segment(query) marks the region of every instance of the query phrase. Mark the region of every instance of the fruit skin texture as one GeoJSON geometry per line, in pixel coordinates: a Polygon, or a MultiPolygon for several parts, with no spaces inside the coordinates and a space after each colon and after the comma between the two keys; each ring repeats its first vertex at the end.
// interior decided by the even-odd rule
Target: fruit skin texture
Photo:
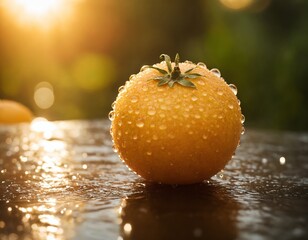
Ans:
{"type": "MultiPolygon", "coordinates": [[[[119,94],[114,104],[114,111],[111,117],[112,121],[111,130],[115,148],[122,159],[130,169],[149,181],[170,184],[188,184],[197,183],[210,178],[223,168],[231,158],[239,142],[242,129],[241,116],[241,110],[237,98],[225,81],[203,66],[197,66],[186,62],[179,65],[181,72],[184,72],[191,68],[196,67],[192,72],[203,75],[191,80],[197,88],[186,87],[176,84],[171,88],[167,85],[157,86],[157,82],[151,79],[162,75],[157,70],[149,68],[139,73],[129,81],[127,81],[125,87],[119,94]]],[[[153,66],[167,70],[165,61],[153,66]]]]}
{"type": "Polygon", "coordinates": [[[0,100],[0,124],[12,124],[24,122],[29,122],[32,120],[33,116],[32,112],[26,107],[23,105],[17,102],[9,100],[0,100]]]}

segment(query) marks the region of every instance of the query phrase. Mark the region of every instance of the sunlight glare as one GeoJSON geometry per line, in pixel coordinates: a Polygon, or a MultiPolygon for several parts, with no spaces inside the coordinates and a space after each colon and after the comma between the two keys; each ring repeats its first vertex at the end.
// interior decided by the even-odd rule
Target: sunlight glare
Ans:
{"type": "Polygon", "coordinates": [[[23,24],[28,23],[32,24],[34,23],[46,27],[56,20],[68,15],[67,10],[72,7],[73,0],[15,0],[4,0],[4,5],[9,13],[18,21],[23,24]]]}

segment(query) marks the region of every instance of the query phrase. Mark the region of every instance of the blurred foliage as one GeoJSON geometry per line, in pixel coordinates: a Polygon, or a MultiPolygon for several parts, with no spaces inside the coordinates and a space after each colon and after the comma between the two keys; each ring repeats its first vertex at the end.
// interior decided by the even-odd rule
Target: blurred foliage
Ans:
{"type": "Polygon", "coordinates": [[[137,73],[143,64],[153,64],[159,61],[158,57],[162,52],[173,56],[179,51],[182,60],[203,61],[210,68],[218,67],[228,83],[234,83],[238,88],[243,111],[248,126],[276,129],[308,130],[308,81],[308,69],[306,65],[308,61],[308,1],[302,0],[283,1],[279,0],[246,0],[250,5],[243,9],[233,10],[222,4],[228,0],[203,0],[187,1],[183,0],[153,1],[129,0],[131,1],[92,0],[75,3],[71,18],[57,22],[49,29],[42,29],[39,24],[21,24],[0,5],[0,98],[17,100],[32,108],[37,115],[46,117],[51,120],[82,118],[102,118],[106,117],[117,94],[117,90],[128,78],[130,74],[137,73]],[[50,109],[40,109],[35,103],[33,97],[36,86],[41,82],[49,82],[53,87],[55,102],[50,109]]]}

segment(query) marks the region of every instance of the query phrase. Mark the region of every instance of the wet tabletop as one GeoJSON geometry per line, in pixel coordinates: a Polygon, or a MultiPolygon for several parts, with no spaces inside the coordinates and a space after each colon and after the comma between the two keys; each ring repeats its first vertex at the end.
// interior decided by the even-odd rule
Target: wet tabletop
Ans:
{"type": "Polygon", "coordinates": [[[187,186],[167,186],[148,183],[128,170],[113,151],[109,130],[109,120],[99,121],[68,121],[58,122],[36,121],[30,125],[0,126],[0,239],[98,239],[115,240],[132,239],[136,240],[186,239],[308,239],[308,134],[262,131],[248,129],[242,139],[241,145],[225,169],[210,180],[200,184],[187,186]]]}

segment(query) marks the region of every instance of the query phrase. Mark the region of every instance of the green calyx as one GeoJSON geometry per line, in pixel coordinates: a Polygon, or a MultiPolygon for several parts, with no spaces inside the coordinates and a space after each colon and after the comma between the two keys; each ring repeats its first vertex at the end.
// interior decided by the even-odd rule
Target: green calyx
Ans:
{"type": "Polygon", "coordinates": [[[190,73],[197,67],[194,67],[182,73],[181,72],[179,65],[179,54],[176,54],[175,61],[174,60],[175,65],[173,69],[172,67],[171,60],[169,56],[165,54],[160,54],[160,58],[165,60],[167,67],[167,71],[163,69],[157,67],[151,66],[146,66],[147,68],[151,68],[156,70],[160,72],[163,76],[154,77],[156,78],[152,79],[158,81],[158,86],[162,86],[168,84],[169,87],[173,87],[175,83],[177,83],[185,87],[196,88],[195,84],[188,80],[188,79],[192,79],[203,76],[197,73],[190,73]]]}

